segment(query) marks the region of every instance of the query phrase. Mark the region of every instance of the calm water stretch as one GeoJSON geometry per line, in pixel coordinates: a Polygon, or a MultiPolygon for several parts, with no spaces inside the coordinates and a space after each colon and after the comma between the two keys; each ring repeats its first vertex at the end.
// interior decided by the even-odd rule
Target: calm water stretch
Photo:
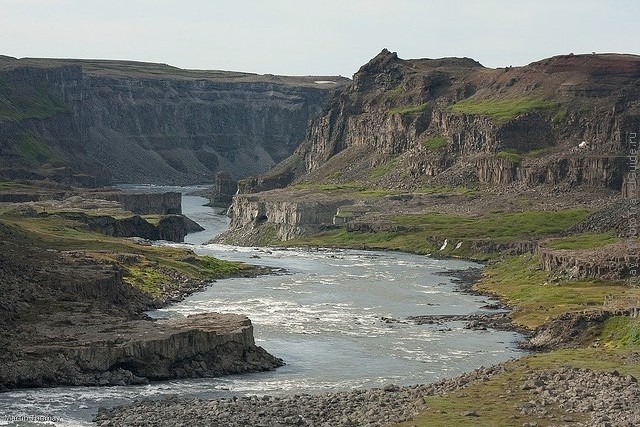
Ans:
{"type": "Polygon", "coordinates": [[[3,415],[40,415],[63,418],[59,425],[89,425],[98,407],[119,405],[142,397],[155,398],[170,395],[211,398],[251,394],[310,393],[366,387],[379,387],[390,382],[405,385],[428,382],[503,361],[521,354],[514,346],[520,335],[509,332],[466,330],[463,322],[453,322],[442,325],[416,325],[406,321],[407,316],[433,314],[466,314],[483,311],[486,298],[459,293],[451,279],[436,273],[479,266],[469,262],[450,260],[436,260],[429,257],[389,252],[255,248],[200,244],[228,227],[228,218],[202,205],[207,199],[195,196],[183,196],[184,213],[202,225],[208,230],[187,236],[187,242],[197,253],[273,267],[276,273],[258,278],[221,280],[180,303],[149,313],[152,317],[172,317],[210,311],[241,313],[252,318],[257,343],[273,354],[284,359],[287,365],[272,372],[208,379],[171,381],[142,386],[120,387],[82,387],[16,391],[0,394],[0,425],[38,425],[31,422],[7,422],[3,415]]]}

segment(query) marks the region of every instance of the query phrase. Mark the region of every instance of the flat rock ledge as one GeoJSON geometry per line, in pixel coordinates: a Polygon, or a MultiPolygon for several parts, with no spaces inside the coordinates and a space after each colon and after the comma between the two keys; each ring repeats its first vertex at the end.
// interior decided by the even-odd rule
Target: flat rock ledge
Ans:
{"type": "MultiPolygon", "coordinates": [[[[33,345],[20,349],[5,363],[0,364],[0,385],[5,388],[74,385],[119,385],[144,384],[150,381],[184,378],[207,377],[270,370],[283,365],[282,361],[255,345],[251,321],[246,316],[232,314],[205,313],[179,319],[122,321],[117,323],[83,318],[64,320],[65,325],[55,324],[56,330],[44,344],[33,345]]],[[[42,325],[40,332],[47,336],[46,325],[42,325]]]]}

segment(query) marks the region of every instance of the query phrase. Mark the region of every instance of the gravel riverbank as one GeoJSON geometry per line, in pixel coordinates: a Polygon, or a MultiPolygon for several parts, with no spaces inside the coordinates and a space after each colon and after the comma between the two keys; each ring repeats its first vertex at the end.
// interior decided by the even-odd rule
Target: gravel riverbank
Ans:
{"type": "Polygon", "coordinates": [[[332,427],[345,426],[380,426],[409,420],[425,408],[423,396],[449,392],[474,382],[486,380],[503,371],[503,364],[488,368],[481,368],[455,378],[443,380],[434,384],[403,387],[391,384],[379,389],[357,390],[312,395],[300,394],[285,396],[254,396],[213,400],[185,399],[174,398],[156,401],[144,400],[112,409],[101,409],[95,420],[99,427],[111,427],[127,425],[163,427],[167,426],[226,426],[230,427],[259,426],[269,427],[296,426],[332,427]]]}
{"type": "MultiPolygon", "coordinates": [[[[282,427],[286,426],[325,427],[381,426],[410,420],[419,412],[427,408],[423,400],[425,396],[444,394],[459,390],[470,384],[488,380],[504,371],[504,363],[488,368],[482,368],[455,378],[431,384],[403,387],[388,385],[380,389],[358,390],[314,395],[300,394],[285,396],[254,396],[214,400],[182,399],[175,397],[158,401],[144,400],[110,410],[100,409],[95,421],[101,427],[130,426],[175,426],[282,427]]],[[[634,376],[567,367],[559,369],[531,372],[519,387],[530,395],[529,400],[514,408],[516,412],[528,417],[533,416],[541,422],[525,422],[522,427],[532,427],[542,425],[592,427],[628,427],[640,425],[640,389],[634,376]]],[[[478,408],[479,413],[470,410],[466,416],[477,417],[491,408],[478,408]]]]}

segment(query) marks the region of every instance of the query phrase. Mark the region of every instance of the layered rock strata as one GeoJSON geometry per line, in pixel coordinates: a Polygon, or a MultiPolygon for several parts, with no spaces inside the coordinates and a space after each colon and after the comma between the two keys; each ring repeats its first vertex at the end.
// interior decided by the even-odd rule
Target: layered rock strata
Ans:
{"type": "Polygon", "coordinates": [[[164,184],[188,184],[212,182],[216,173],[226,171],[236,178],[267,171],[271,166],[289,156],[304,137],[307,120],[322,111],[327,96],[347,80],[340,77],[291,77],[228,72],[183,70],[165,65],[122,61],[19,59],[0,56],[0,139],[10,143],[0,147],[0,176],[15,177],[19,166],[25,166],[41,175],[52,174],[51,168],[65,165],[75,171],[67,180],[79,182],[85,177],[98,176],[97,182],[126,182],[164,184]]]}
{"type": "Polygon", "coordinates": [[[27,348],[14,348],[11,360],[5,361],[0,368],[1,387],[5,388],[71,385],[121,385],[146,383],[150,381],[183,378],[208,377],[273,369],[282,365],[281,361],[255,345],[250,319],[240,315],[208,313],[180,319],[152,321],[144,320],[115,322],[111,319],[89,318],[72,314],[40,325],[39,336],[52,336],[27,348]]]}

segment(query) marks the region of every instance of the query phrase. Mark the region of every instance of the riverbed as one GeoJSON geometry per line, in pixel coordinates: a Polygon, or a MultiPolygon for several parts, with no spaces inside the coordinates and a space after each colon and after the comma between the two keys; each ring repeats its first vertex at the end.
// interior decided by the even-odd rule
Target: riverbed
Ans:
{"type": "MultiPolygon", "coordinates": [[[[474,263],[457,260],[440,260],[424,256],[400,253],[326,249],[254,248],[201,244],[228,227],[228,218],[212,208],[202,206],[206,199],[190,195],[183,197],[183,212],[205,227],[205,231],[187,236],[186,243],[197,253],[272,267],[273,274],[259,277],[221,280],[179,303],[148,313],[154,317],[174,317],[209,311],[241,313],[252,319],[257,344],[284,361],[286,365],[276,371],[219,378],[160,382],[144,386],[114,387],[68,387],[35,390],[29,389],[0,394],[0,413],[34,415],[40,414],[64,420],[59,425],[89,425],[99,406],[111,407],[141,398],[158,398],[175,394],[184,397],[214,398],[219,397],[292,393],[312,393],[379,387],[391,383],[405,385],[429,382],[500,362],[521,355],[515,344],[522,337],[515,332],[465,329],[463,321],[419,326],[407,319],[411,316],[438,314],[467,314],[493,311],[484,309],[488,298],[461,293],[454,279],[439,273],[481,267],[474,263]]],[[[8,422],[3,425],[34,425],[38,423],[8,422]]]]}

